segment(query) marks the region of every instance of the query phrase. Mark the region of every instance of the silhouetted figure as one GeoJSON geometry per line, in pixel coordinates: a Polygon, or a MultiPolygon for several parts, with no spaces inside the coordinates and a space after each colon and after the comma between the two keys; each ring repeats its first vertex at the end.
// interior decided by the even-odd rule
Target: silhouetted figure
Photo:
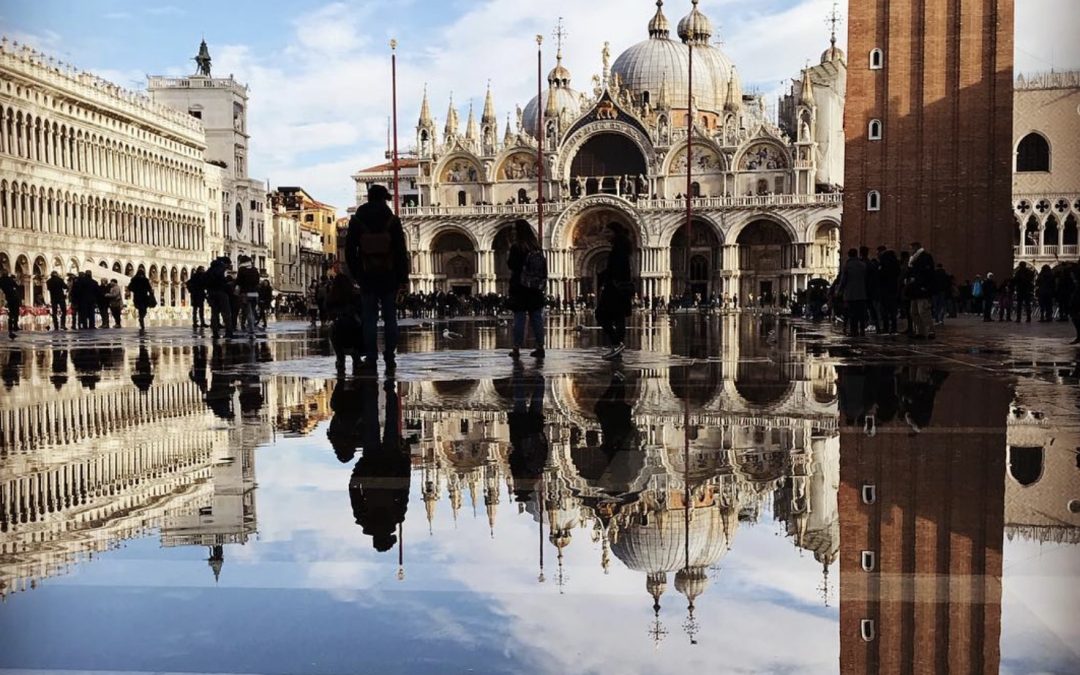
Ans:
{"type": "Polygon", "coordinates": [[[103,369],[100,350],[94,347],[76,348],[71,351],[71,359],[76,372],[76,376],[83,387],[93,390],[101,379],[100,375],[103,369]]]}
{"type": "Polygon", "coordinates": [[[14,340],[19,329],[19,322],[23,291],[22,287],[13,276],[9,275],[5,270],[0,270],[0,294],[2,294],[8,313],[8,329],[10,338],[14,340]]]}
{"type": "Polygon", "coordinates": [[[206,271],[204,267],[200,266],[193,272],[186,285],[188,291],[192,309],[192,325],[193,329],[204,328],[208,327],[205,316],[206,292],[206,271]]]}
{"type": "Polygon", "coordinates": [[[153,367],[148,349],[144,346],[140,346],[138,355],[136,359],[131,377],[131,381],[140,391],[144,393],[148,392],[154,380],[153,367]]]}
{"type": "Polygon", "coordinates": [[[11,391],[15,387],[19,385],[21,377],[21,371],[24,359],[22,350],[17,349],[13,349],[8,352],[1,371],[0,376],[7,391],[11,391]]]}
{"type": "Polygon", "coordinates": [[[239,377],[240,388],[238,398],[242,417],[252,417],[257,416],[264,403],[261,379],[257,372],[248,370],[239,377]]]}
{"type": "Polygon", "coordinates": [[[397,542],[396,527],[404,521],[408,503],[411,465],[409,455],[402,450],[399,423],[399,403],[395,385],[391,379],[386,381],[386,419],[385,430],[381,439],[378,409],[378,382],[373,379],[361,382],[364,433],[363,454],[353,471],[349,486],[350,499],[356,523],[362,526],[364,534],[371,536],[374,548],[380,552],[389,551],[397,542]]]}
{"type": "Polygon", "coordinates": [[[600,275],[600,296],[596,310],[596,317],[610,345],[610,350],[602,356],[607,360],[619,358],[625,349],[626,321],[632,311],[633,284],[631,266],[633,245],[622,225],[612,222],[607,227],[611,234],[612,248],[609,255],[606,269],[600,275]]]}
{"type": "Polygon", "coordinates": [[[201,344],[193,346],[193,358],[192,367],[189,373],[189,378],[205,396],[207,389],[207,347],[201,344]]]}
{"type": "Polygon", "coordinates": [[[510,270],[508,307],[514,312],[512,358],[517,359],[524,344],[527,322],[531,324],[535,348],[531,355],[539,360],[545,358],[545,331],[543,308],[545,303],[548,274],[546,259],[540,243],[530,224],[525,220],[517,220],[513,226],[514,241],[509,252],[507,264],[510,270]]]}
{"type": "Polygon", "coordinates": [[[543,377],[538,373],[527,376],[522,368],[515,368],[511,382],[513,393],[513,409],[508,415],[509,437],[511,448],[509,463],[514,483],[515,501],[523,503],[531,500],[543,473],[549,449],[544,427],[544,409],[545,385],[543,377]]]}
{"type": "Polygon", "coordinates": [[[68,381],[68,353],[66,349],[57,349],[52,352],[52,356],[50,381],[58,392],[68,381]]]}
{"type": "Polygon", "coordinates": [[[328,426],[327,435],[336,456],[341,463],[347,463],[353,460],[363,440],[362,426],[363,412],[363,397],[358,380],[339,378],[331,395],[330,405],[333,415],[328,426]]]}
{"type": "Polygon", "coordinates": [[[214,344],[212,358],[211,378],[209,387],[204,398],[205,403],[218,418],[224,420],[232,420],[235,416],[233,405],[233,399],[235,392],[234,379],[231,374],[223,372],[225,356],[220,345],[214,344]]]}
{"type": "Polygon", "coordinates": [[[60,276],[58,272],[53,271],[45,285],[49,293],[51,314],[53,330],[66,330],[67,299],[67,286],[64,281],[60,276]]]}

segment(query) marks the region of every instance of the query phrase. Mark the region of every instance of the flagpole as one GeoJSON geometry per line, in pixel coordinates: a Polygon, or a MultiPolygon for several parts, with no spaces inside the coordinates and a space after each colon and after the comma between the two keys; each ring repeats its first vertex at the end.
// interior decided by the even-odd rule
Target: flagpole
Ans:
{"type": "Polygon", "coordinates": [[[398,136],[397,121],[396,68],[396,50],[397,42],[395,38],[390,41],[390,46],[392,53],[391,57],[392,73],[392,107],[393,147],[392,152],[393,183],[394,212],[400,214],[400,200],[399,189],[400,185],[399,176],[398,136]]]}
{"type": "Polygon", "coordinates": [[[535,37],[538,48],[537,53],[538,118],[537,133],[538,144],[537,161],[538,191],[537,195],[538,239],[543,250],[543,244],[544,211],[543,198],[544,166],[543,156],[545,131],[544,114],[544,102],[542,98],[542,46],[543,36],[539,34],[535,37]]]}
{"type": "Polygon", "coordinates": [[[693,72],[693,41],[687,41],[688,51],[688,124],[686,157],[687,183],[685,196],[686,200],[686,245],[684,268],[686,288],[685,290],[687,302],[691,302],[693,298],[690,267],[692,239],[693,186],[692,171],[692,140],[694,121],[693,72]]]}

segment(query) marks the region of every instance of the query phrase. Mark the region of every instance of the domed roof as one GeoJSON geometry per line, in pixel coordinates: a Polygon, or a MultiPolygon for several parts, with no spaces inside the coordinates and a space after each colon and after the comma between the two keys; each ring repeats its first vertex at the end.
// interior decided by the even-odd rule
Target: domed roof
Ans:
{"type": "Polygon", "coordinates": [[[846,62],[846,56],[843,50],[836,46],[834,42],[831,46],[822,53],[821,60],[822,64],[833,62],[846,62]]]}
{"type": "Polygon", "coordinates": [[[684,42],[703,45],[707,44],[713,33],[713,27],[708,17],[698,10],[698,0],[692,0],[693,7],[690,13],[679,22],[678,29],[678,36],[684,42]]]}
{"type": "Polygon", "coordinates": [[[541,100],[546,110],[549,106],[549,97],[554,96],[552,103],[555,110],[561,111],[565,109],[570,112],[572,116],[577,116],[581,110],[584,99],[583,95],[567,86],[557,86],[543,91],[540,97],[534,97],[526,106],[523,113],[523,123],[525,130],[535,138],[538,134],[538,126],[541,100]]]}
{"type": "Polygon", "coordinates": [[[727,94],[727,85],[733,74],[733,63],[721,50],[708,42],[713,32],[711,21],[695,7],[679,24],[678,32],[683,43],[669,38],[669,22],[662,12],[662,0],[658,0],[656,13],[649,23],[649,39],[631,46],[616,59],[612,67],[612,74],[618,74],[623,87],[629,89],[640,102],[643,93],[648,92],[650,101],[656,103],[662,84],[666,83],[669,104],[675,108],[686,109],[688,97],[689,48],[686,43],[692,44],[694,51],[694,90],[695,104],[699,110],[717,112],[723,109],[727,94]]]}
{"type": "MultiPolygon", "coordinates": [[[[647,525],[632,525],[621,530],[618,539],[612,546],[613,553],[631,570],[648,573],[667,572],[676,572],[687,566],[686,553],[687,530],[683,511],[666,511],[658,518],[656,513],[647,525]]],[[[707,567],[719,561],[726,551],[728,540],[722,511],[716,507],[695,508],[689,527],[689,562],[691,567],[707,567]]]]}

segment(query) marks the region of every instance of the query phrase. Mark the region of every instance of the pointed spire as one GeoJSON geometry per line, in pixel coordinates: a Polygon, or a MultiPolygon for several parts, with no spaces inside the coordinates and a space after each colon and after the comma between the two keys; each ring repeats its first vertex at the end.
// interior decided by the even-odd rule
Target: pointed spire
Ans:
{"type": "Polygon", "coordinates": [[[445,135],[448,139],[457,136],[459,123],[458,114],[453,102],[453,94],[451,91],[449,105],[447,115],[447,119],[445,129],[445,135]]]}
{"type": "Polygon", "coordinates": [[[431,114],[426,83],[425,83],[418,126],[423,127],[433,126],[433,120],[431,114]]]}
{"type": "Polygon", "coordinates": [[[483,112],[481,120],[482,124],[486,126],[493,126],[497,123],[495,114],[495,110],[492,91],[490,81],[488,83],[483,112]]]}
{"type": "Polygon", "coordinates": [[[554,89],[549,89],[544,114],[546,120],[550,120],[556,118],[559,112],[554,89]]]}
{"type": "Polygon", "coordinates": [[[649,37],[653,39],[669,39],[670,31],[670,24],[662,10],[663,4],[663,0],[656,0],[657,12],[648,24],[649,37]]]}
{"type": "Polygon", "coordinates": [[[727,84],[726,98],[724,107],[726,111],[735,112],[739,109],[740,104],[738,95],[736,89],[736,71],[734,66],[732,66],[727,84]]]}
{"type": "Polygon", "coordinates": [[[466,124],[465,140],[474,141],[479,138],[479,129],[476,121],[472,102],[470,100],[469,111],[466,124]]]}
{"type": "Polygon", "coordinates": [[[514,142],[514,136],[512,132],[510,119],[510,115],[508,112],[507,116],[507,120],[503,143],[505,147],[511,146],[514,142]]]}
{"type": "Polygon", "coordinates": [[[803,74],[800,97],[800,104],[809,107],[813,107],[815,104],[812,81],[811,81],[809,68],[805,68],[803,74]]]}

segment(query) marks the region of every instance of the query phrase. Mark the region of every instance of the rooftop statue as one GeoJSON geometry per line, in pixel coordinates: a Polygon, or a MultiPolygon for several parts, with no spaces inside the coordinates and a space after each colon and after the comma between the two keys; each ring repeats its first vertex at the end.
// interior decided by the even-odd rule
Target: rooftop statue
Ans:
{"type": "Polygon", "coordinates": [[[206,42],[202,39],[200,46],[198,55],[193,59],[197,65],[197,70],[196,75],[199,75],[207,77],[211,77],[211,59],[206,42]]]}

